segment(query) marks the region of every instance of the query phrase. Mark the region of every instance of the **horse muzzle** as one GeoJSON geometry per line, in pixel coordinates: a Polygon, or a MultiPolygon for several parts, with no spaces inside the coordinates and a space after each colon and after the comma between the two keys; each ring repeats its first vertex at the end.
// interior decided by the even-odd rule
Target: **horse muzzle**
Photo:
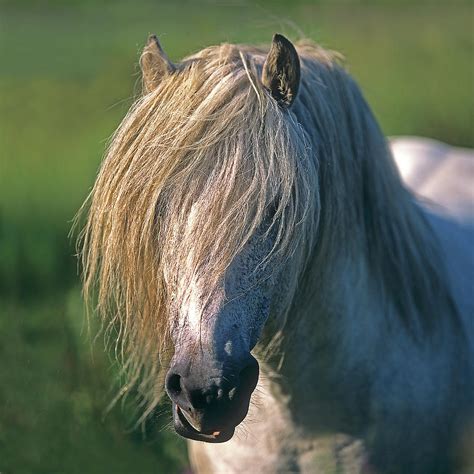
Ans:
{"type": "Polygon", "coordinates": [[[257,361],[250,355],[243,368],[223,369],[219,375],[206,376],[206,371],[200,370],[196,371],[177,365],[171,368],[166,377],[166,391],[173,404],[173,421],[176,432],[183,437],[194,440],[212,443],[221,443],[230,440],[234,433],[236,426],[244,420],[248,412],[251,396],[258,382],[259,368],[257,361]]]}

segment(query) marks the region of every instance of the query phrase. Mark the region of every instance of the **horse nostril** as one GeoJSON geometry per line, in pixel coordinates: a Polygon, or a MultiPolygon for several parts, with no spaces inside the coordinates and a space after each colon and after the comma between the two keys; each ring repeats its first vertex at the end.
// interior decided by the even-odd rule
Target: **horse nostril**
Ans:
{"type": "Polygon", "coordinates": [[[172,396],[179,396],[182,390],[181,383],[181,376],[176,373],[172,373],[167,375],[166,382],[166,389],[169,395],[172,396]]]}

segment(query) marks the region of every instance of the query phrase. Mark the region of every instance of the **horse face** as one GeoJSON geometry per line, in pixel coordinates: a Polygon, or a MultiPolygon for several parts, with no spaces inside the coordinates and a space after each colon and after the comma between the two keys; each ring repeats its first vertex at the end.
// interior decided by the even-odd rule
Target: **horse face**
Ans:
{"type": "MultiPolygon", "coordinates": [[[[171,310],[171,331],[175,352],[166,380],[166,390],[173,403],[174,424],[178,433],[188,438],[211,442],[223,442],[231,438],[235,428],[247,415],[251,395],[257,384],[259,370],[257,361],[251,354],[270,311],[275,283],[280,273],[277,262],[262,264],[272,252],[277,238],[270,232],[255,231],[254,235],[227,266],[227,257],[216,264],[215,252],[200,251],[178,245],[182,240],[188,247],[192,247],[193,237],[202,231],[199,222],[213,214],[213,204],[222,211],[242,189],[256,187],[248,176],[261,176],[264,193],[253,189],[249,195],[261,202],[246,202],[245,208],[254,205],[256,213],[248,215],[258,224],[269,204],[275,202],[280,186],[286,189],[279,201],[279,219],[291,196],[299,192],[290,188],[298,173],[285,161],[266,168],[266,160],[259,158],[257,153],[249,153],[245,143],[238,151],[250,166],[237,166],[241,179],[231,178],[237,192],[224,195],[218,193],[217,203],[208,193],[204,199],[197,192],[187,224],[183,222],[176,234],[183,232],[189,237],[183,239],[174,234],[171,239],[180,249],[167,252],[163,259],[164,279],[172,295],[171,310]],[[208,276],[224,273],[218,282],[208,276]],[[183,268],[177,268],[176,262],[182,262],[183,268]],[[224,272],[220,265],[226,263],[224,272]],[[256,167],[252,172],[252,161],[256,167]]],[[[294,46],[283,36],[276,34],[262,67],[261,86],[283,110],[291,107],[298,92],[300,76],[300,62],[294,46]]],[[[186,67],[172,65],[155,36],[151,36],[141,59],[145,91],[150,92],[157,88],[161,80],[186,73],[186,67]]],[[[293,150],[288,135],[291,128],[278,113],[273,115],[282,136],[267,151],[280,157],[290,149],[293,158],[306,153],[306,144],[301,141],[293,150]]],[[[256,124],[263,134],[249,134],[248,140],[262,141],[257,150],[265,150],[270,137],[260,115],[256,124]]],[[[202,186],[215,190],[227,185],[213,178],[202,186]]],[[[246,235],[247,230],[244,226],[236,229],[236,235],[246,235]]],[[[247,78],[251,78],[241,52],[239,52],[247,78]]],[[[215,176],[232,176],[231,165],[227,171],[215,176]]],[[[228,150],[228,142],[224,151],[232,154],[236,152],[234,145],[228,150]]],[[[206,174],[206,167],[199,167],[199,176],[206,174]]],[[[186,216],[186,206],[180,206],[179,212],[186,216]]],[[[163,226],[172,229],[176,226],[172,222],[163,226]]],[[[235,245],[231,245],[229,254],[233,256],[235,245]]],[[[228,205],[235,215],[235,207],[228,205]]],[[[239,214],[239,218],[245,219],[244,214],[239,214]]],[[[224,96],[228,101],[228,90],[224,96]]],[[[230,241],[234,236],[227,234],[230,241]]]]}
{"type": "MultiPolygon", "coordinates": [[[[175,348],[175,352],[166,380],[166,391],[173,403],[173,419],[176,432],[187,438],[215,443],[229,440],[233,435],[235,428],[247,416],[251,395],[257,384],[259,371],[258,363],[250,352],[256,344],[269,313],[275,285],[275,276],[278,272],[273,264],[262,266],[261,262],[273,246],[273,238],[259,235],[251,239],[240,253],[235,257],[222,280],[212,292],[210,298],[202,295],[209,295],[198,277],[191,282],[183,276],[183,287],[180,292],[181,296],[175,310],[177,323],[172,332],[175,348]]],[[[204,264],[202,272],[213,271],[204,264]]]]}

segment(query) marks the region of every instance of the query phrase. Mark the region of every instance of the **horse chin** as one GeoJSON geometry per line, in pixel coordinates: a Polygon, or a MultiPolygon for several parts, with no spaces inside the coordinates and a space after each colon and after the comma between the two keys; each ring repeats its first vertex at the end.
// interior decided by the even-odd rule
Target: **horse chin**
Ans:
{"type": "Polygon", "coordinates": [[[181,436],[188,439],[210,443],[222,443],[230,440],[233,436],[235,431],[235,427],[233,427],[216,432],[210,433],[204,433],[195,429],[186,418],[180,408],[173,402],[173,421],[176,432],[181,436]]]}

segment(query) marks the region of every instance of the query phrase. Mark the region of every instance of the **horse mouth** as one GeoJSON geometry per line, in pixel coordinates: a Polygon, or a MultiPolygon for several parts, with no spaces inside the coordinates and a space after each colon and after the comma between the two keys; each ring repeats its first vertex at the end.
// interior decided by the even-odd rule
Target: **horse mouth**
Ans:
{"type": "Polygon", "coordinates": [[[173,422],[176,432],[181,436],[188,439],[210,443],[222,443],[230,440],[234,433],[235,427],[230,428],[219,431],[214,431],[209,433],[201,432],[195,429],[187,419],[183,412],[177,404],[173,402],[173,422]]]}

